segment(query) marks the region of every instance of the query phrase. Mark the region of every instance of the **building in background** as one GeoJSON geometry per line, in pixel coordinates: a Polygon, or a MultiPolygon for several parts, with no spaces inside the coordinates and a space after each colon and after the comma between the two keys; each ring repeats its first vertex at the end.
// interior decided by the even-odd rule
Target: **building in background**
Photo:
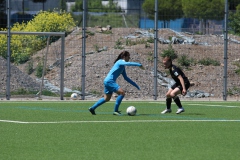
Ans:
{"type": "MultiPolygon", "coordinates": [[[[142,5],[144,1],[145,0],[113,0],[113,2],[117,3],[118,6],[121,7],[122,10],[126,13],[130,13],[135,12],[140,13],[142,9],[142,5]]],[[[107,0],[103,0],[102,3],[104,5],[106,5],[110,2],[107,0]]]]}
{"type": "Polygon", "coordinates": [[[7,24],[7,20],[6,7],[6,0],[0,0],[0,28],[5,28],[7,24]]]}
{"type": "Polygon", "coordinates": [[[33,11],[37,11],[44,10],[42,11],[52,10],[56,8],[60,9],[60,0],[11,0],[11,10],[12,12],[33,11]]]}
{"type": "Polygon", "coordinates": [[[30,20],[40,11],[47,11],[56,9],[60,9],[60,0],[11,0],[10,9],[11,17],[10,15],[11,23],[10,21],[11,25],[12,25],[17,22],[22,23],[22,22],[26,22],[30,20]]]}
{"type": "Polygon", "coordinates": [[[75,5],[75,1],[77,0],[66,0],[67,9],[66,10],[67,12],[71,12],[71,7],[75,5]]]}

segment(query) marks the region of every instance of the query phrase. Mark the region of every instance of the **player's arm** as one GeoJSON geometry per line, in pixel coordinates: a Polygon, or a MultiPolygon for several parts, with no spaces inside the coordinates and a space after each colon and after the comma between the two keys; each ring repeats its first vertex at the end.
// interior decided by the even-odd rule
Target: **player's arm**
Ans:
{"type": "Polygon", "coordinates": [[[145,69],[142,64],[135,62],[130,62],[122,61],[121,60],[120,65],[131,66],[138,66],[141,68],[139,69],[145,70],[145,69]]]}
{"type": "Polygon", "coordinates": [[[179,79],[183,89],[182,91],[182,95],[184,95],[185,96],[187,92],[186,89],[184,81],[181,75],[179,75],[178,78],[179,79]]]}
{"type": "Polygon", "coordinates": [[[143,65],[137,62],[127,62],[123,60],[124,61],[120,61],[119,65],[130,66],[137,66],[141,67],[143,65]]]}
{"type": "Polygon", "coordinates": [[[126,81],[130,83],[130,84],[134,86],[139,90],[140,90],[140,87],[133,81],[127,76],[125,69],[124,70],[122,73],[123,76],[126,81]]]}

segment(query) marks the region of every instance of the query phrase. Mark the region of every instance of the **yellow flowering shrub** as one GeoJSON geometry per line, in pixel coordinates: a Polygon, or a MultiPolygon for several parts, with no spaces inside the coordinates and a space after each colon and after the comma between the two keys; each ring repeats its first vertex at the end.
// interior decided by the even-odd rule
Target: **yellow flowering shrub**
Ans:
{"type": "MultiPolygon", "coordinates": [[[[69,33],[75,25],[74,21],[70,13],[62,12],[57,12],[41,11],[30,21],[26,23],[16,23],[12,26],[11,31],[32,32],[64,32],[69,33]]],[[[25,63],[36,51],[41,49],[46,46],[46,44],[47,36],[27,35],[22,35],[12,34],[11,39],[11,61],[17,63],[25,63]]],[[[0,56],[5,57],[6,59],[7,49],[7,36],[1,34],[0,37],[0,56]]],[[[7,30],[5,29],[1,29],[5,31],[7,30]]]]}
{"type": "Polygon", "coordinates": [[[0,56],[1,56],[5,58],[7,57],[7,35],[0,34],[0,56]]]}
{"type": "Polygon", "coordinates": [[[57,13],[59,12],[51,12],[43,11],[36,15],[33,20],[29,21],[25,29],[25,31],[46,32],[69,32],[75,25],[74,21],[70,13],[63,12],[57,13]]]}

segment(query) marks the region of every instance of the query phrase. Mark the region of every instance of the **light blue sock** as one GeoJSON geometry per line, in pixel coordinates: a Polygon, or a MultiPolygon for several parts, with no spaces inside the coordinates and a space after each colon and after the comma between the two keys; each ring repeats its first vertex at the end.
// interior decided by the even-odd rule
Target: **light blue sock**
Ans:
{"type": "Polygon", "coordinates": [[[104,98],[102,98],[98,100],[91,108],[95,110],[95,109],[101,105],[106,102],[104,98]]]}
{"type": "Polygon", "coordinates": [[[114,112],[117,112],[120,105],[122,101],[122,99],[125,97],[123,95],[119,95],[116,100],[115,107],[114,108],[114,112]]]}

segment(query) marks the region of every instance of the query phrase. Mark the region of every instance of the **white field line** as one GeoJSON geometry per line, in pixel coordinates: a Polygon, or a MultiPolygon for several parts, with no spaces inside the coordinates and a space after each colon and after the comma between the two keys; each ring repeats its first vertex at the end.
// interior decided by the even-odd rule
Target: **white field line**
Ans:
{"type": "MultiPolygon", "coordinates": [[[[233,108],[237,107],[235,108],[240,108],[240,106],[234,106],[220,105],[214,105],[200,104],[195,104],[187,103],[183,105],[197,106],[204,106],[217,107],[222,107],[233,108]]],[[[157,102],[148,102],[150,103],[154,103],[165,104],[165,102],[159,102],[161,103],[157,102]]]]}
{"type": "MultiPolygon", "coordinates": [[[[9,102],[5,102],[8,103],[19,103],[17,104],[22,103],[62,103],[60,104],[67,103],[65,104],[70,103],[75,103],[80,104],[89,103],[93,103],[96,101],[63,101],[65,102],[59,101],[40,101],[42,102],[34,101],[13,101],[9,102]]],[[[203,103],[202,105],[201,103],[197,104],[185,103],[185,105],[200,106],[200,105],[218,107],[226,107],[233,108],[235,107],[240,108],[240,106],[235,106],[219,105],[208,105],[203,103]]],[[[150,102],[146,101],[124,101],[127,103],[133,102],[134,103],[150,103],[165,104],[165,102],[154,102],[148,101],[150,102]]],[[[107,102],[110,103],[115,103],[115,101],[109,101],[111,102],[107,102]]]]}
{"type": "Polygon", "coordinates": [[[202,105],[206,106],[219,107],[227,107],[231,108],[238,107],[236,108],[240,107],[240,106],[234,106],[220,105],[212,105],[198,104],[188,104],[186,105],[191,105],[195,106],[193,105],[197,106],[202,105]]]}
{"type": "Polygon", "coordinates": [[[160,122],[240,122],[240,120],[136,120],[120,121],[60,121],[44,122],[27,122],[21,121],[5,120],[0,120],[0,122],[10,123],[25,124],[57,124],[78,123],[137,123],[142,122],[140,123],[147,122],[145,123],[160,122]]]}

